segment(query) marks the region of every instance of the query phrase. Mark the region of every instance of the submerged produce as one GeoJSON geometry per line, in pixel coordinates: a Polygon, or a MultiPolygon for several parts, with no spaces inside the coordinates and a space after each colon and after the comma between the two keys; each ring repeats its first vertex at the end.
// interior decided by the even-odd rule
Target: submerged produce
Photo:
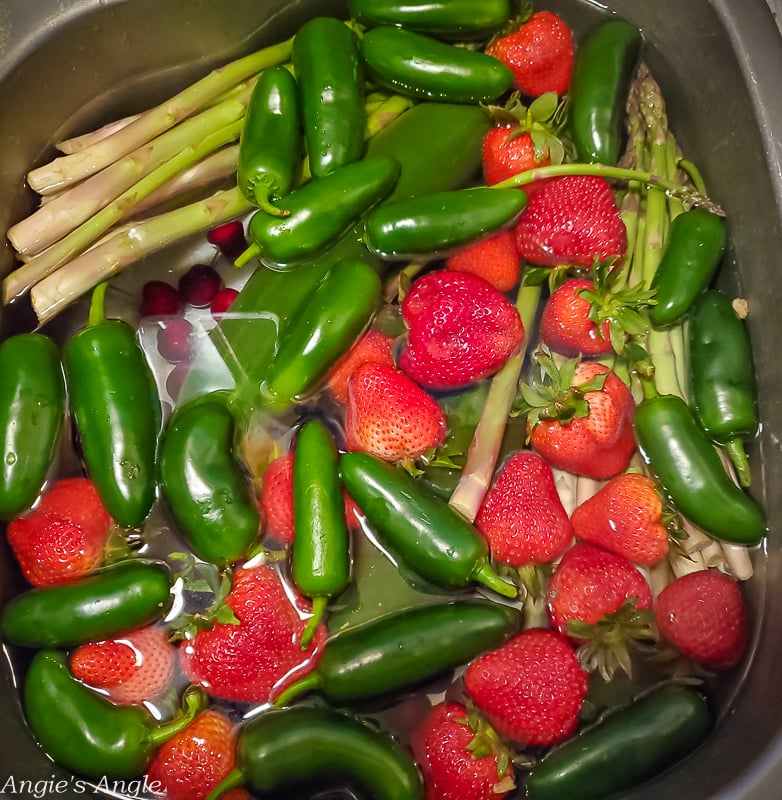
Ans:
{"type": "Polygon", "coordinates": [[[0,611],[0,638],[17,652],[24,707],[33,737],[56,763],[85,779],[145,777],[154,796],[192,800],[350,791],[368,799],[602,798],[658,776],[700,746],[717,720],[715,685],[746,659],[750,625],[741,583],[753,577],[752,551],[767,534],[764,510],[749,489],[758,420],[751,347],[735,301],[714,289],[732,225],[692,163],[683,159],[660,89],[646,65],[642,32],[612,15],[580,33],[554,12],[491,1],[476,15],[469,4],[356,0],[348,20],[322,15],[304,23],[292,38],[219,69],[152,111],[59,144],[65,155],[29,173],[33,190],[57,195],[7,233],[23,264],[4,279],[4,302],[29,302],[41,330],[8,339],[0,349],[17,392],[3,384],[5,452],[29,435],[30,457],[18,464],[6,454],[0,505],[14,555],[29,586],[0,611]],[[147,256],[195,235],[210,255],[161,276],[147,256]],[[67,308],[75,315],[93,289],[88,323],[58,350],[49,321],[67,308]],[[104,306],[133,268],[136,315],[111,320],[104,306]],[[34,375],[23,358],[33,350],[43,359],[34,375]],[[60,442],[66,420],[79,438],[60,442]],[[58,565],[55,552],[80,550],[58,565]]]}

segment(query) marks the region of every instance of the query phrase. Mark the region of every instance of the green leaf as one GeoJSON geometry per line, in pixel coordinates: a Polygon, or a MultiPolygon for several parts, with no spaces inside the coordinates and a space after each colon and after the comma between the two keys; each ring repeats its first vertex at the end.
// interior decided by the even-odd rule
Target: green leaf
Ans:
{"type": "Polygon", "coordinates": [[[536,267],[534,268],[527,268],[524,273],[523,284],[526,286],[537,286],[541,285],[549,279],[551,271],[549,268],[541,267],[536,267]]]}
{"type": "Polygon", "coordinates": [[[613,349],[616,353],[621,354],[624,348],[626,337],[623,326],[611,322],[609,325],[609,338],[613,349]]]}
{"type": "Polygon", "coordinates": [[[232,608],[226,605],[222,605],[217,611],[214,617],[215,621],[221,624],[235,625],[239,625],[240,621],[236,616],[232,608]]]}
{"type": "Polygon", "coordinates": [[[559,105],[558,96],[555,92],[547,92],[534,99],[529,108],[529,113],[531,118],[537,122],[548,122],[554,115],[559,105]]]}

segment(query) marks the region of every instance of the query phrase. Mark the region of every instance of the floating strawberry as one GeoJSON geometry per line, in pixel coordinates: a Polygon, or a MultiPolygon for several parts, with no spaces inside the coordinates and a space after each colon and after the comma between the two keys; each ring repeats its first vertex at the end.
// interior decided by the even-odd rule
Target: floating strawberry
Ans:
{"type": "Polygon", "coordinates": [[[548,92],[564,94],[569,87],[574,57],[574,44],[572,30],[562,18],[549,11],[536,12],[514,32],[498,38],[491,42],[485,51],[507,65],[515,73],[514,85],[525,95],[535,97],[548,92]]]}
{"type": "Polygon", "coordinates": [[[626,468],[636,447],[632,426],[635,404],[628,387],[606,366],[595,362],[570,360],[558,368],[549,355],[539,353],[537,359],[547,379],[543,383],[522,384],[521,397],[516,408],[528,414],[528,431],[531,445],[554,467],[597,479],[611,478],[626,468]]]}
{"type": "Polygon", "coordinates": [[[236,622],[215,622],[210,629],[198,631],[192,639],[183,641],[179,647],[180,665],[189,680],[206,688],[213,697],[248,702],[267,702],[288,684],[310,672],[316,665],[326,637],[325,626],[319,625],[308,648],[302,652],[299,642],[312,606],[289,587],[284,586],[277,570],[267,565],[236,569],[233,586],[224,604],[235,614],[236,622]]]}
{"type": "Polygon", "coordinates": [[[332,368],[327,377],[328,388],[334,398],[343,405],[347,404],[348,394],[347,381],[356,368],[365,363],[380,363],[390,367],[395,366],[392,354],[394,339],[380,331],[370,330],[359,339],[351,348],[332,368]]]}
{"type": "Polygon", "coordinates": [[[83,576],[102,564],[112,522],[92,484],[87,478],[66,478],[58,480],[44,495],[39,505],[28,515],[11,521],[7,530],[8,540],[25,577],[33,586],[44,586],[71,582],[83,576]]]}
{"type": "Polygon", "coordinates": [[[348,381],[348,400],[345,423],[347,448],[366,452],[388,461],[410,461],[443,443],[447,431],[445,414],[435,400],[405,374],[395,368],[378,363],[366,363],[355,370],[348,381]]]}
{"type": "MultiPolygon", "coordinates": [[[[289,452],[275,459],[270,463],[264,474],[260,497],[260,506],[265,523],[266,533],[280,543],[286,546],[292,544],[294,536],[293,511],[293,453],[289,452]]],[[[348,526],[352,528],[357,525],[359,512],[356,505],[347,494],[343,493],[345,505],[345,515],[348,526]]]]}
{"type": "Polygon", "coordinates": [[[636,640],[655,640],[651,590],[645,578],[626,558],[588,543],[578,543],[566,552],[550,580],[547,595],[548,614],[552,627],[583,645],[578,654],[587,668],[598,670],[608,680],[618,666],[630,673],[629,644],[636,640]]]}
{"type": "Polygon", "coordinates": [[[408,338],[400,358],[400,368],[422,386],[435,389],[451,389],[463,387],[494,374],[520,345],[524,336],[523,324],[516,308],[499,292],[483,279],[471,274],[454,272],[450,270],[436,270],[425,275],[414,282],[402,305],[403,316],[409,327],[408,338]]]}
{"type": "MultiPolygon", "coordinates": [[[[235,726],[224,714],[208,708],[199,714],[189,726],[162,745],[155,755],[147,771],[147,782],[155,795],[171,800],[205,800],[210,791],[233,770],[235,761],[234,747],[236,736],[235,726]]],[[[238,787],[221,796],[226,800],[249,800],[250,796],[246,790],[238,787]]]]}
{"type": "Polygon", "coordinates": [[[748,621],[743,597],[736,581],[720,572],[710,569],[687,574],[675,580],[659,593],[655,605],[658,628],[661,636],[676,647],[682,654],[714,669],[727,669],[737,664],[744,656],[748,643],[748,621]]]}
{"type": "Polygon", "coordinates": [[[457,272],[474,274],[482,278],[500,292],[507,292],[515,286],[518,280],[520,271],[520,260],[513,231],[503,230],[473,244],[446,259],[446,268],[457,272]]]}
{"type": "Polygon", "coordinates": [[[636,564],[654,564],[667,555],[668,551],[669,520],[665,517],[663,503],[654,481],[645,475],[634,473],[625,473],[614,477],[594,495],[576,508],[571,517],[575,535],[580,539],[592,543],[619,554],[636,564]]]}
{"type": "Polygon", "coordinates": [[[81,645],[70,656],[70,667],[75,677],[94,688],[104,690],[112,701],[121,705],[140,705],[147,701],[153,701],[164,693],[172,684],[177,658],[176,648],[169,642],[167,633],[163,628],[152,626],[133,631],[115,639],[81,645]]]}
{"type": "Polygon", "coordinates": [[[499,648],[485,654],[470,664],[465,674],[465,686],[476,705],[485,715],[492,726],[502,735],[521,745],[548,746],[564,740],[575,730],[587,688],[587,674],[580,665],[573,646],[556,631],[534,628],[521,633],[499,648]]]}
{"type": "Polygon", "coordinates": [[[412,732],[410,742],[414,757],[423,774],[426,800],[502,800],[514,787],[514,770],[508,754],[494,731],[475,715],[471,715],[462,704],[454,702],[444,702],[434,707],[412,732]]]}
{"type": "Polygon", "coordinates": [[[528,451],[522,451],[511,456],[502,468],[481,506],[475,521],[476,525],[487,539],[494,558],[503,563],[518,567],[528,564],[546,564],[562,554],[571,543],[573,531],[569,518],[559,498],[551,469],[541,455],[528,451]]]}
{"type": "Polygon", "coordinates": [[[602,177],[573,175],[549,179],[542,188],[531,197],[516,226],[517,246],[522,257],[531,263],[543,266],[556,266],[562,264],[590,267],[596,262],[613,259],[619,264],[627,249],[627,232],[618,210],[611,187],[602,177]]]}

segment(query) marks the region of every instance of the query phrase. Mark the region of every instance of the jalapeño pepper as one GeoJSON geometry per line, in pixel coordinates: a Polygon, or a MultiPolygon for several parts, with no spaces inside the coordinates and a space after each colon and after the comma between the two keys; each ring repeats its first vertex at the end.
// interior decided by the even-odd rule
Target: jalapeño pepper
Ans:
{"type": "Polygon", "coordinates": [[[471,0],[349,0],[348,7],[351,16],[360,23],[368,27],[393,25],[402,27],[408,30],[442,39],[461,41],[483,39],[500,30],[510,19],[511,9],[509,0],[481,0],[480,4],[471,0]]]}
{"type": "Polygon", "coordinates": [[[0,635],[7,643],[32,648],[69,647],[114,636],[156,621],[164,616],[171,604],[170,587],[170,573],[165,563],[138,559],[130,559],[104,568],[82,579],[66,584],[31,589],[14,596],[3,609],[0,619],[0,635]]]}
{"type": "Polygon", "coordinates": [[[237,459],[234,450],[236,430],[235,418],[224,393],[212,393],[179,407],[168,421],[161,443],[159,472],[162,494],[172,514],[178,531],[199,558],[222,567],[228,566],[243,557],[257,540],[261,525],[260,513],[256,504],[247,472],[237,459]]]}
{"type": "Polygon", "coordinates": [[[441,255],[474,242],[495,232],[512,222],[526,207],[526,193],[517,189],[499,189],[483,187],[437,193],[385,204],[371,212],[365,220],[364,241],[369,250],[382,258],[394,260],[406,260],[423,255],[430,256],[441,255]]]}
{"type": "Polygon", "coordinates": [[[357,37],[351,29],[338,19],[330,17],[316,17],[303,24],[294,38],[292,54],[293,65],[300,92],[303,123],[311,174],[319,179],[342,167],[360,159],[364,150],[365,111],[364,102],[364,86],[357,37]]]}
{"type": "Polygon", "coordinates": [[[677,510],[702,530],[717,539],[748,546],[758,545],[766,533],[765,515],[751,497],[730,480],[712,443],[697,422],[686,402],[678,396],[658,394],[650,379],[642,380],[644,398],[636,410],[634,421],[636,435],[641,452],[677,510]]]}
{"type": "MultiPolygon", "coordinates": [[[[326,275],[342,260],[364,259],[382,274],[385,264],[370,254],[360,242],[361,228],[360,222],[352,231],[321,256],[304,262],[294,273],[261,267],[253,273],[232,306],[232,311],[241,316],[224,319],[212,339],[224,362],[231,367],[236,379],[259,383],[264,379],[282,340],[288,337],[297,323],[301,310],[326,275]]],[[[392,157],[401,164],[401,175],[388,200],[457,188],[469,182],[480,168],[482,138],[491,126],[490,119],[484,110],[476,106],[432,103],[423,102],[401,115],[369,142],[367,156],[392,157]],[[438,137],[431,136],[432,130],[438,130],[438,137]]],[[[187,392],[199,391],[196,382],[186,385],[187,392]]],[[[204,370],[190,370],[196,377],[204,370]]]]}
{"type": "Polygon", "coordinates": [[[74,678],[63,654],[52,650],[41,650],[33,659],[24,681],[24,707],[31,730],[46,753],[59,765],[77,774],[92,778],[129,778],[139,776],[144,772],[157,748],[189,725],[205,702],[199,691],[189,691],[184,698],[185,708],[170,723],[159,725],[150,712],[142,706],[118,706],[74,678]]]}
{"type": "Polygon", "coordinates": [[[293,470],[294,537],[292,552],[292,569],[294,581],[301,592],[312,600],[312,614],[301,637],[301,648],[306,649],[325,612],[328,601],[349,586],[351,566],[349,538],[338,466],[339,456],[331,435],[322,423],[312,419],[302,426],[296,440],[293,470]]]}
{"type": "Polygon", "coordinates": [[[246,784],[261,797],[273,793],[277,796],[291,797],[296,790],[349,789],[368,800],[423,800],[423,791],[420,775],[408,752],[391,736],[352,716],[327,708],[302,707],[262,713],[245,723],[239,731],[236,746],[236,768],[210,792],[206,800],[216,800],[229,790],[246,784]]]}
{"type": "Polygon", "coordinates": [[[107,511],[120,525],[131,528],[140,526],[146,518],[154,501],[156,488],[155,471],[158,438],[161,420],[161,407],[152,373],[131,325],[119,319],[105,319],[104,300],[107,283],[102,283],[94,290],[87,326],[73,336],[63,348],[63,363],[70,405],[88,474],[95,486],[107,511]]]}
{"type": "Polygon", "coordinates": [[[569,123],[571,136],[580,160],[615,165],[621,155],[624,130],[625,106],[630,84],[638,59],[642,42],[641,33],[624,19],[612,18],[597,24],[580,42],[575,56],[570,88],[569,123]]]}
{"type": "Polygon", "coordinates": [[[520,630],[523,616],[516,608],[487,601],[470,600],[421,606],[389,614],[340,633],[329,639],[316,669],[290,686],[276,698],[275,706],[283,706],[305,691],[316,690],[331,704],[355,704],[388,696],[412,689],[471,660],[481,653],[499,646],[520,630]]]}
{"type": "Polygon", "coordinates": [[[693,407],[700,424],[712,440],[725,446],[735,466],[741,485],[747,487],[752,482],[743,440],[755,435],[759,424],[756,385],[751,344],[745,323],[736,313],[729,298],[718,291],[712,290],[704,293],[695,301],[689,316],[690,372],[693,407]]]}
{"type": "Polygon", "coordinates": [[[696,297],[707,288],[717,270],[726,246],[725,224],[722,218],[704,209],[696,207],[677,215],[672,222],[668,242],[651,284],[651,289],[655,291],[656,303],[649,308],[649,319],[657,329],[676,324],[689,310],[696,297]]]}
{"type": "Polygon", "coordinates": [[[312,296],[299,313],[296,325],[281,342],[279,350],[260,387],[262,401],[266,407],[276,410],[284,409],[300,399],[328,370],[355,340],[369,322],[381,299],[381,284],[377,273],[363,261],[351,260],[338,263],[314,289],[312,296]]]}
{"type": "Polygon", "coordinates": [[[531,800],[598,800],[627,790],[659,774],[688,755],[705,739],[711,728],[710,712],[704,698],[694,690],[673,684],[665,684],[636,699],[627,706],[611,712],[592,726],[547,754],[532,770],[526,781],[527,797],[531,800]]]}
{"type": "Polygon", "coordinates": [[[465,588],[478,581],[506,597],[516,597],[516,588],[498,576],[490,567],[488,546],[479,531],[442,499],[417,482],[405,471],[368,454],[349,451],[341,456],[340,467],[344,486],[364,514],[376,535],[411,571],[430,583],[445,589],[465,588]]]}
{"type": "Polygon", "coordinates": [[[0,495],[0,519],[8,521],[30,507],[37,497],[55,460],[65,413],[65,390],[58,351],[51,339],[39,333],[13,335],[0,344],[0,495]]]}
{"type": "Polygon", "coordinates": [[[420,34],[394,27],[376,27],[365,33],[361,42],[361,54],[370,75],[376,81],[397,91],[414,97],[456,103],[486,103],[495,100],[511,88],[514,78],[513,72],[499,60],[484,53],[452,45],[420,34]]]}
{"type": "Polygon", "coordinates": [[[298,92],[295,79],[284,66],[277,66],[266,70],[261,74],[251,96],[241,135],[236,181],[247,200],[274,215],[285,214],[272,203],[291,192],[300,169],[303,147],[298,92]]]}
{"type": "Polygon", "coordinates": [[[276,207],[286,215],[278,216],[261,210],[255,213],[249,222],[249,232],[253,243],[235,262],[239,267],[257,255],[278,265],[288,265],[320,253],[342,236],[370,209],[391,192],[399,174],[399,164],[392,158],[367,158],[361,161],[339,168],[326,177],[311,181],[279,201],[276,207]]]}

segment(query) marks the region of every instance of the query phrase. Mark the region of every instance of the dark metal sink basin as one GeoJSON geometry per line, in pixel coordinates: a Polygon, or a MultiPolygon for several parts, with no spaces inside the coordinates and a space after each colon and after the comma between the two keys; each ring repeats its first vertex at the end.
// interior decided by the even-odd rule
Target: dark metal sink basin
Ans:
{"type": "MultiPolygon", "coordinates": [[[[782,686],[778,677],[782,640],[776,631],[777,611],[782,605],[782,455],[782,363],[777,350],[782,333],[782,283],[778,276],[782,236],[782,40],[765,0],[604,0],[550,0],[540,5],[561,13],[577,28],[606,6],[641,26],[650,46],[648,62],[666,94],[671,122],[685,152],[699,163],[711,194],[724,206],[732,226],[731,256],[736,269],[723,277],[725,286],[747,298],[761,396],[762,430],[750,453],[757,467],[753,491],[766,506],[772,526],[767,544],[755,555],[756,576],[748,587],[754,622],[753,649],[745,670],[723,692],[720,723],[708,742],[683,764],[624,799],[675,797],[768,800],[782,795],[782,686]]],[[[0,228],[2,232],[32,209],[33,197],[23,187],[27,169],[50,158],[53,141],[149,106],[234,55],[289,36],[303,19],[319,13],[339,13],[341,4],[321,0],[0,0],[0,228]]],[[[34,797],[34,790],[18,792],[21,782],[67,780],[38,749],[26,732],[12,674],[0,665],[0,797],[34,797]]],[[[18,581],[5,548],[0,553],[0,603],[15,591],[18,581]]],[[[64,790],[49,788],[46,797],[84,797],[70,781],[64,790]]],[[[72,324],[80,308],[58,320],[51,332],[56,336],[72,324]]],[[[3,336],[20,328],[17,314],[2,316],[3,336]]],[[[0,274],[11,268],[11,252],[3,237],[0,274]]]]}

